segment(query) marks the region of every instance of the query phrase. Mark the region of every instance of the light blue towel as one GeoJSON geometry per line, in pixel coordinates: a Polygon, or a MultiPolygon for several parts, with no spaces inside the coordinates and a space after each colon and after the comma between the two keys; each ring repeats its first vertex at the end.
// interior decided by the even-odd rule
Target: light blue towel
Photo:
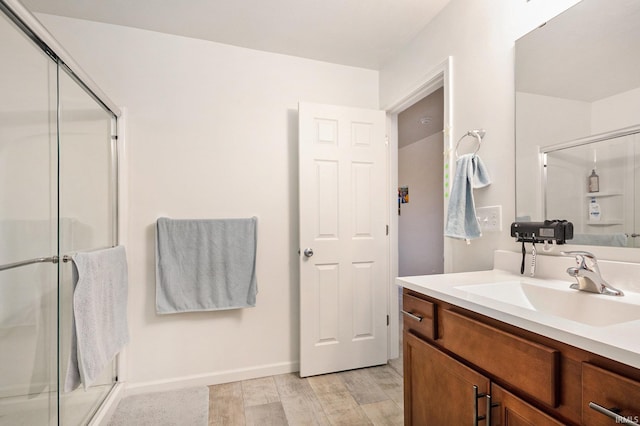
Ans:
{"type": "Polygon", "coordinates": [[[85,390],[98,378],[105,368],[129,341],[127,318],[127,296],[128,286],[126,254],[123,245],[112,248],[84,253],[78,253],[72,256],[73,264],[73,280],[75,284],[73,299],[72,349],[65,381],[65,391],[70,392],[82,383],[85,390]]]}
{"type": "Polygon", "coordinates": [[[156,240],[156,313],[161,314],[232,309],[256,306],[257,283],[255,271],[257,228],[257,217],[242,219],[180,220],[161,218],[157,220],[156,240]]]}
{"type": "Polygon", "coordinates": [[[473,189],[485,187],[491,183],[490,178],[486,169],[480,158],[474,154],[466,154],[459,157],[456,163],[456,171],[450,194],[444,235],[448,237],[469,240],[480,237],[481,233],[480,226],[476,214],[473,193],[473,189]]]}

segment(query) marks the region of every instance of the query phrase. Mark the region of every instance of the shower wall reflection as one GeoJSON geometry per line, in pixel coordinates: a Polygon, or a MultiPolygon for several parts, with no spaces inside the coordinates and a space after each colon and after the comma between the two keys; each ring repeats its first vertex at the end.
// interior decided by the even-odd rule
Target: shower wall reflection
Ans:
{"type": "Polygon", "coordinates": [[[559,218],[571,218],[574,225],[574,237],[569,243],[573,244],[620,247],[638,247],[637,243],[639,239],[637,233],[640,213],[637,209],[640,157],[640,127],[625,134],[581,139],[579,143],[543,148],[543,204],[546,217],[559,218]],[[590,187],[590,175],[597,179],[598,185],[590,187]]]}

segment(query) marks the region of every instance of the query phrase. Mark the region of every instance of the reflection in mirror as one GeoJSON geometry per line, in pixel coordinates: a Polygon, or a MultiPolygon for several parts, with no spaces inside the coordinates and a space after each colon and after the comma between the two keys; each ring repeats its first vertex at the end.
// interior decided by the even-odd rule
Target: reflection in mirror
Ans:
{"type": "Polygon", "coordinates": [[[566,219],[574,223],[576,236],[570,244],[640,247],[640,153],[640,137],[634,134],[640,131],[640,45],[640,1],[634,0],[584,0],[516,42],[516,204],[517,220],[566,219]],[[589,176],[598,175],[600,187],[598,193],[589,193],[589,176]]]}
{"type": "Polygon", "coordinates": [[[635,195],[638,184],[638,175],[635,171],[640,161],[640,129],[636,128],[599,137],[591,137],[568,144],[542,149],[543,175],[543,209],[545,217],[571,217],[574,225],[574,237],[570,244],[602,245],[621,247],[633,247],[635,239],[636,215],[638,211],[633,204],[638,201],[635,195]]]}

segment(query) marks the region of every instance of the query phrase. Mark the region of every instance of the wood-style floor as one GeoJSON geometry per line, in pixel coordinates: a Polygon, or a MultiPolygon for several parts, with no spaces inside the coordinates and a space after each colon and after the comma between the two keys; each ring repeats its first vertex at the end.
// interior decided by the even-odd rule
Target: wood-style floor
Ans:
{"type": "Polygon", "coordinates": [[[341,426],[370,425],[403,425],[403,397],[402,362],[400,357],[386,365],[301,379],[296,373],[210,386],[209,413],[209,425],[259,425],[263,426],[302,425],[332,425],[341,426]]]}

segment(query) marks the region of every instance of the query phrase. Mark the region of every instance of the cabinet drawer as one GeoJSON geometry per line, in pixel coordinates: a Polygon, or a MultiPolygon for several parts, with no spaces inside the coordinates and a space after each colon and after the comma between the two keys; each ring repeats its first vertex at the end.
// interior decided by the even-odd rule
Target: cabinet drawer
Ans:
{"type": "Polygon", "coordinates": [[[559,351],[521,338],[454,312],[442,309],[439,320],[442,332],[441,339],[441,344],[449,350],[496,378],[516,387],[541,402],[551,407],[557,407],[559,399],[559,375],[560,355],[559,351]]]}
{"type": "Polygon", "coordinates": [[[407,294],[403,294],[403,302],[404,330],[434,340],[437,338],[435,317],[436,305],[428,301],[407,294]]]}
{"type": "Polygon", "coordinates": [[[621,424],[620,419],[612,418],[588,406],[591,402],[611,411],[615,411],[621,416],[640,424],[640,383],[588,363],[582,363],[582,412],[583,424],[587,426],[596,425],[608,425],[621,424]]]}

